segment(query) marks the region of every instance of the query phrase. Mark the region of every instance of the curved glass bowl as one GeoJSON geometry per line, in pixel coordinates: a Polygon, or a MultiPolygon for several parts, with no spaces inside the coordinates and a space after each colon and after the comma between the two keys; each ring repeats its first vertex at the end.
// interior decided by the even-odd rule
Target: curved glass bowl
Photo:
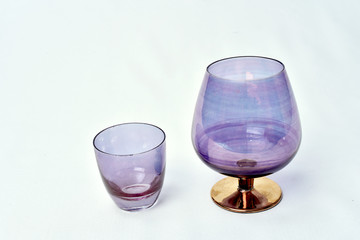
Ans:
{"type": "Polygon", "coordinates": [[[223,174],[245,180],[264,176],[274,173],[288,164],[296,154],[301,140],[301,129],[298,111],[294,96],[283,64],[276,60],[263,57],[248,56],[223,59],[210,64],[207,69],[200,91],[196,105],[192,128],[192,142],[197,153],[206,165],[223,174]]]}

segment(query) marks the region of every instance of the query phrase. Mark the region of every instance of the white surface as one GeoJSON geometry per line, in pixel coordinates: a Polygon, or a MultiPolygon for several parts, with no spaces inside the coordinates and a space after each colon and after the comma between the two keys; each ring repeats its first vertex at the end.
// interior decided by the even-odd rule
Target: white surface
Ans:
{"type": "Polygon", "coordinates": [[[210,1],[187,0],[177,1],[87,0],[39,1],[0,1],[0,104],[1,114],[0,239],[232,239],[356,239],[360,231],[359,143],[360,127],[359,60],[360,22],[358,1],[210,1]],[[281,185],[285,197],[275,209],[261,213],[244,215],[224,211],[212,203],[209,194],[212,185],[223,177],[201,163],[191,146],[190,133],[193,112],[198,92],[206,66],[214,60],[237,55],[259,55],[277,58],[285,64],[298,102],[303,128],[303,140],[299,152],[290,165],[270,177],[281,185]],[[164,187],[157,205],[147,211],[131,213],[119,211],[107,194],[98,173],[91,140],[99,130],[112,125],[132,121],[148,122],[162,127],[167,135],[167,169],[164,187]]]}

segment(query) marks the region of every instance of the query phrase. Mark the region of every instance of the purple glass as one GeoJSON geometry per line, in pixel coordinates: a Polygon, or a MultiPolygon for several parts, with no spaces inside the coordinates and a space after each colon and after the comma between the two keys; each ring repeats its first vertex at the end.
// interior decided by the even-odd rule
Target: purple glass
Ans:
{"type": "Polygon", "coordinates": [[[301,140],[301,129],[298,111],[294,96],[283,64],[277,60],[261,57],[246,56],[229,58],[217,61],[209,65],[206,72],[198,98],[194,115],[192,130],[192,139],[195,150],[204,163],[214,170],[226,175],[245,180],[264,176],[274,173],[288,164],[296,154],[301,140]]]}
{"type": "Polygon", "coordinates": [[[97,163],[102,179],[107,190],[111,197],[120,209],[131,211],[135,211],[151,207],[156,201],[160,193],[163,184],[165,168],[165,152],[166,148],[164,131],[153,125],[142,123],[126,123],[117,125],[104,129],[96,135],[93,141],[97,163]]]}

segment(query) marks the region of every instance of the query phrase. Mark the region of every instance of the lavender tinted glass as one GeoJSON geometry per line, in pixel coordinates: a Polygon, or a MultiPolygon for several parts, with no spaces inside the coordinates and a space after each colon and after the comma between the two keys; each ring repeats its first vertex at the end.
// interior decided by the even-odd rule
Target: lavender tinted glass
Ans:
{"type": "Polygon", "coordinates": [[[301,130],[298,110],[292,90],[283,64],[276,60],[262,57],[236,57],[221,60],[213,63],[207,69],[197,101],[192,128],[192,139],[195,150],[203,161],[210,167],[217,171],[226,175],[238,177],[258,177],[267,175],[275,172],[287,165],[295,155],[299,146],[301,137],[301,130]]]}
{"type": "Polygon", "coordinates": [[[150,124],[140,123],[126,123],[107,128],[96,135],[93,142],[94,145],[96,158],[102,179],[107,190],[114,201],[121,209],[129,211],[134,211],[150,207],[155,203],[160,193],[163,184],[165,165],[165,133],[159,128],[150,124]]]}

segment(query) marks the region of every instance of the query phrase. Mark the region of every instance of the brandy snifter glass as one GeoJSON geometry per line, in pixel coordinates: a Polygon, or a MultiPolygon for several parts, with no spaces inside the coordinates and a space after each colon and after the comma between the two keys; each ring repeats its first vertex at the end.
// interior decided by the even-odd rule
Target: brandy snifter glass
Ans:
{"type": "Polygon", "coordinates": [[[281,188],[273,181],[264,177],[285,167],[294,157],[299,147],[301,139],[301,129],[298,111],[293,92],[283,64],[279,61],[271,58],[252,56],[226,58],[208,65],[205,75],[197,100],[192,127],[192,141],[196,152],[204,163],[215,171],[228,176],[214,185],[211,191],[211,197],[216,204],[228,210],[238,212],[256,212],[268,209],[278,204],[282,197],[281,188]]]}

